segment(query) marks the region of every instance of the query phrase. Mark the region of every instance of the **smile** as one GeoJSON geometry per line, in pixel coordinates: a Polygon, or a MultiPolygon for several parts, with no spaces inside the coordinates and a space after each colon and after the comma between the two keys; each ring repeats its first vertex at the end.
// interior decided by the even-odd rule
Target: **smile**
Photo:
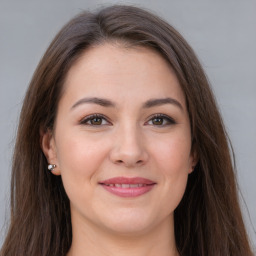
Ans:
{"type": "Polygon", "coordinates": [[[129,188],[133,188],[147,186],[146,184],[108,184],[110,185],[106,184],[107,186],[114,187],[129,188]]]}
{"type": "Polygon", "coordinates": [[[157,183],[151,180],[139,177],[132,178],[120,177],[116,177],[110,179],[99,182],[99,183],[104,189],[113,194],[120,197],[137,197],[142,195],[150,191],[156,184],[157,183]]]}

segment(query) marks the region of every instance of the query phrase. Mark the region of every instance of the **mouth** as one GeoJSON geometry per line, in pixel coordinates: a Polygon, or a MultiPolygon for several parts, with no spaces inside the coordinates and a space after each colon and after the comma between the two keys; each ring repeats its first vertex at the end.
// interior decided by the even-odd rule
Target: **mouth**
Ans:
{"type": "Polygon", "coordinates": [[[129,178],[127,177],[117,177],[102,181],[98,182],[104,189],[113,194],[120,197],[137,197],[142,195],[148,192],[153,189],[153,187],[157,184],[154,181],[140,177],[129,178]]]}

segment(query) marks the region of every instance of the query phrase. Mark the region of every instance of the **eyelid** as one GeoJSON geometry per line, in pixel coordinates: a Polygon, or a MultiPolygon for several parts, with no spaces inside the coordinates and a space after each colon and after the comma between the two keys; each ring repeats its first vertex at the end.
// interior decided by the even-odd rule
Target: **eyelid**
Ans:
{"type": "Polygon", "coordinates": [[[102,114],[96,113],[89,115],[82,118],[79,122],[79,124],[83,125],[94,126],[101,126],[110,125],[112,124],[107,117],[102,114]],[[108,124],[104,124],[98,125],[87,124],[87,122],[95,118],[100,118],[105,120],[109,123],[108,124]]]}
{"type": "MultiPolygon", "coordinates": [[[[105,116],[103,114],[95,113],[84,117],[79,120],[79,124],[83,125],[94,126],[101,126],[112,125],[111,121],[105,116]],[[108,124],[102,124],[96,125],[86,123],[95,118],[100,118],[105,120],[108,124]]],[[[160,113],[156,113],[158,114],[154,114],[149,117],[148,116],[148,121],[146,121],[145,125],[149,125],[158,126],[160,127],[172,125],[177,123],[176,122],[173,118],[168,115],[160,113]],[[156,118],[161,118],[167,120],[167,124],[157,125],[151,124],[147,124],[151,121],[156,118]]]]}
{"type": "MultiPolygon", "coordinates": [[[[162,118],[167,120],[168,122],[168,124],[158,125],[158,126],[160,127],[176,124],[176,121],[171,117],[165,114],[160,113],[154,114],[149,117],[147,122],[144,124],[149,125],[148,122],[153,120],[155,118],[162,118]]],[[[157,125],[153,125],[152,123],[153,126],[157,126],[157,125]]]]}

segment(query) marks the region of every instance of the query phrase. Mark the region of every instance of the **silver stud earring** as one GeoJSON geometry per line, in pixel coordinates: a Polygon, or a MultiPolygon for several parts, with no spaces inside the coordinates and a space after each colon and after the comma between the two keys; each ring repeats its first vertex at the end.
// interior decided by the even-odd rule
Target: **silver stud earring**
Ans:
{"type": "Polygon", "coordinates": [[[51,172],[55,170],[53,169],[57,167],[56,166],[55,164],[49,164],[48,166],[48,170],[52,171],[51,172]]]}

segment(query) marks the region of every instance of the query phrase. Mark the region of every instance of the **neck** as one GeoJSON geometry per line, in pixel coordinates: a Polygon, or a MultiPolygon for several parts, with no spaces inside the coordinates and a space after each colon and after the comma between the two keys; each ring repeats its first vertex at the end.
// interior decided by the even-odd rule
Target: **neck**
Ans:
{"type": "Polygon", "coordinates": [[[67,256],[131,256],[129,255],[138,256],[153,256],[157,255],[162,256],[178,256],[178,254],[175,243],[173,218],[169,218],[153,228],[153,229],[134,234],[122,234],[100,229],[96,226],[90,223],[84,223],[72,222],[73,239],[72,244],[67,256]]]}

